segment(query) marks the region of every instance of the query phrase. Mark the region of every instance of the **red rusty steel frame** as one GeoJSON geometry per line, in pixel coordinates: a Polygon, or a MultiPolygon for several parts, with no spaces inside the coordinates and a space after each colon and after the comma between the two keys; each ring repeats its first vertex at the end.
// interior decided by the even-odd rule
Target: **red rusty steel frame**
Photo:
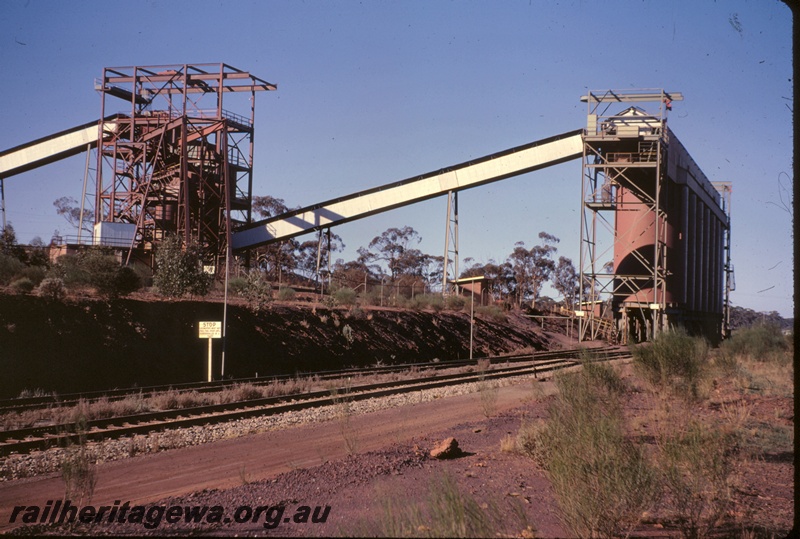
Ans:
{"type": "Polygon", "coordinates": [[[127,109],[120,112],[112,135],[98,140],[95,210],[96,223],[127,223],[135,227],[135,234],[128,251],[128,260],[133,254],[152,264],[152,246],[172,233],[178,235],[185,246],[194,244],[200,247],[205,264],[213,266],[217,272],[224,267],[224,259],[232,231],[252,220],[253,144],[256,92],[276,90],[276,86],[239,69],[221,63],[122,67],[106,68],[94,85],[101,95],[101,117],[119,98],[127,109]],[[246,93],[240,98],[230,97],[223,103],[225,93],[246,93]]]}

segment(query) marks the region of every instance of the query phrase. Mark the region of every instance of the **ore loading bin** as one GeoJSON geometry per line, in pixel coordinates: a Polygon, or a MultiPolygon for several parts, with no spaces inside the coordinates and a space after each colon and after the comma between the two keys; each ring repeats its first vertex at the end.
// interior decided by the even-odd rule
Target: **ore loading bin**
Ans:
{"type": "Polygon", "coordinates": [[[581,259],[582,305],[593,306],[581,310],[581,333],[584,338],[606,337],[623,343],[650,340],[660,331],[679,326],[714,343],[727,333],[730,262],[730,183],[710,182],[666,123],[672,100],[682,100],[682,95],[659,90],[593,92],[581,98],[590,105],[584,144],[581,259]],[[594,306],[600,302],[607,304],[604,318],[594,306]],[[656,112],[641,107],[645,103],[655,104],[656,112]],[[623,110],[606,114],[615,105],[623,110]]]}

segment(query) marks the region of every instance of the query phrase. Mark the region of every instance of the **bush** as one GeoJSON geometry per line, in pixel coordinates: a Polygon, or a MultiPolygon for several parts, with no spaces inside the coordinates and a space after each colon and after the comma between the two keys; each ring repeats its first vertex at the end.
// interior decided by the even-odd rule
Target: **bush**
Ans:
{"type": "Polygon", "coordinates": [[[550,420],[546,423],[525,424],[518,435],[517,443],[522,452],[536,459],[546,469],[554,488],[564,523],[576,536],[586,537],[626,535],[639,523],[642,513],[654,503],[658,495],[657,474],[648,461],[642,448],[628,439],[625,434],[623,417],[616,390],[609,390],[617,384],[607,384],[608,374],[582,370],[576,373],[566,373],[555,378],[559,391],[556,402],[550,407],[550,420]]]}
{"type": "Polygon", "coordinates": [[[735,434],[692,422],[685,430],[660,441],[662,470],[666,490],[670,495],[676,514],[678,525],[685,537],[705,537],[732,507],[733,503],[730,486],[730,479],[734,466],[732,457],[735,444],[735,434]]]}
{"type": "Polygon", "coordinates": [[[296,296],[296,292],[293,288],[287,287],[281,287],[278,291],[278,299],[281,301],[293,301],[296,296]]]}
{"type": "Polygon", "coordinates": [[[448,310],[461,311],[467,303],[467,301],[464,297],[457,295],[449,295],[446,299],[446,307],[448,310]]]}
{"type": "Polygon", "coordinates": [[[237,296],[244,297],[248,286],[248,279],[244,277],[235,277],[229,279],[228,284],[228,292],[232,295],[237,296]]]}
{"type": "Polygon", "coordinates": [[[338,289],[333,292],[333,298],[336,305],[352,306],[356,303],[357,294],[353,288],[343,287],[338,289]]]}
{"type": "MultiPolygon", "coordinates": [[[[251,311],[258,312],[268,306],[272,301],[272,289],[270,284],[263,273],[259,271],[251,271],[245,280],[244,287],[240,293],[246,300],[251,311]]],[[[283,290],[292,290],[290,289],[280,289],[283,290]]]]}
{"type": "Polygon", "coordinates": [[[498,322],[502,322],[506,320],[506,313],[499,307],[495,305],[490,305],[486,306],[478,306],[475,308],[475,312],[480,315],[484,316],[498,322]]]}
{"type": "Polygon", "coordinates": [[[2,253],[0,253],[0,284],[8,284],[14,277],[19,275],[26,268],[25,264],[13,256],[2,253]]]}
{"type": "Polygon", "coordinates": [[[66,296],[66,288],[62,279],[56,278],[44,278],[36,290],[38,296],[53,300],[63,300],[66,296]]]}
{"type": "Polygon", "coordinates": [[[45,267],[41,266],[27,266],[15,275],[14,280],[25,277],[31,280],[34,286],[38,286],[41,282],[47,275],[47,271],[45,267]]]}
{"type": "Polygon", "coordinates": [[[467,492],[462,492],[456,480],[448,474],[442,474],[431,479],[426,498],[422,504],[418,504],[409,499],[399,498],[393,493],[377,492],[376,498],[381,500],[382,513],[369,521],[354,522],[351,530],[346,530],[345,534],[366,537],[505,537],[520,536],[520,529],[524,537],[533,537],[532,528],[525,517],[524,512],[519,506],[515,506],[514,517],[505,520],[499,517],[499,505],[493,500],[481,503],[467,492]]]}
{"type": "Polygon", "coordinates": [[[34,283],[29,278],[25,277],[21,277],[14,280],[9,285],[12,290],[17,293],[27,293],[31,292],[34,288],[34,283]]]}
{"type": "Polygon", "coordinates": [[[549,447],[545,437],[547,430],[547,425],[544,420],[540,419],[536,421],[524,420],[516,436],[516,446],[520,453],[532,459],[543,468],[547,467],[549,460],[549,447]]]}
{"type": "Polygon", "coordinates": [[[83,253],[77,257],[77,270],[76,275],[81,275],[81,279],[94,288],[99,295],[109,299],[113,299],[127,295],[141,288],[142,284],[141,278],[133,268],[125,266],[121,266],[116,257],[108,252],[100,249],[93,249],[83,253]]]}
{"type": "Polygon", "coordinates": [[[61,279],[66,287],[73,288],[90,285],[91,277],[85,266],[81,262],[79,255],[65,255],[60,257],[55,265],[51,269],[47,276],[61,279]]]}
{"type": "Polygon", "coordinates": [[[138,273],[132,268],[128,266],[122,266],[117,269],[113,285],[114,296],[125,296],[135,291],[139,290],[142,286],[142,280],[138,273]]]}
{"type": "MultiPolygon", "coordinates": [[[[76,255],[68,255],[62,256],[46,275],[47,277],[61,279],[66,287],[70,288],[93,287],[100,296],[111,299],[127,295],[142,288],[142,278],[132,267],[121,266],[116,257],[106,249],[94,248],[76,255]]],[[[43,268],[39,267],[30,267],[27,272],[36,278],[45,276],[43,268]]]]}
{"type": "Polygon", "coordinates": [[[591,358],[591,352],[582,358],[582,370],[584,374],[588,379],[590,384],[594,386],[599,387],[610,394],[618,396],[622,396],[628,388],[618,371],[608,364],[595,361],[591,358]]]}
{"type": "Polygon", "coordinates": [[[440,312],[444,309],[445,305],[444,298],[440,295],[432,294],[434,295],[428,295],[429,299],[429,307],[435,312],[440,312]]]}
{"type": "Polygon", "coordinates": [[[408,302],[409,307],[416,310],[422,310],[431,309],[439,313],[444,307],[444,300],[441,295],[431,294],[418,294],[411,298],[408,302]]]}
{"type": "Polygon", "coordinates": [[[688,398],[697,398],[699,394],[699,385],[707,371],[708,345],[702,338],[688,336],[685,331],[678,329],[659,334],[653,342],[633,348],[634,365],[637,371],[657,390],[670,390],[676,394],[688,398]]]}
{"type": "Polygon", "coordinates": [[[153,284],[161,295],[168,297],[181,297],[187,294],[204,296],[208,293],[213,279],[202,270],[202,260],[197,246],[188,246],[184,252],[181,239],[174,235],[166,238],[157,249],[155,256],[156,270],[153,284]]]}
{"type": "Polygon", "coordinates": [[[117,271],[120,266],[118,260],[113,255],[107,254],[99,250],[92,249],[83,253],[77,258],[78,266],[87,273],[87,283],[94,287],[101,296],[108,297],[112,297],[115,293],[115,283],[117,271]]]}
{"type": "Polygon", "coordinates": [[[731,358],[741,357],[758,361],[787,360],[791,358],[785,353],[789,347],[789,343],[778,325],[772,324],[763,324],[735,331],[731,339],[724,341],[720,348],[721,355],[731,358]]]}
{"type": "MultiPolygon", "coordinates": [[[[360,294],[360,301],[363,305],[376,306],[380,306],[382,302],[380,287],[376,287],[367,291],[368,292],[360,294]]],[[[386,302],[388,298],[383,298],[383,301],[386,302]]]]}

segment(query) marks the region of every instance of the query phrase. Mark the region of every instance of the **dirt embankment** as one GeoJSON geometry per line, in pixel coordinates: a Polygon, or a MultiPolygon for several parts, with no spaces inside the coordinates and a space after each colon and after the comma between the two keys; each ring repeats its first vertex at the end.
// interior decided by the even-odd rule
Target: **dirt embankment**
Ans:
{"type": "MultiPolygon", "coordinates": [[[[222,303],[193,301],[158,302],[129,299],[107,302],[85,299],[54,302],[31,296],[0,295],[0,398],[18,395],[24,388],[63,392],[200,381],[206,376],[207,340],[198,338],[197,322],[223,320],[222,303]]],[[[306,304],[274,304],[270,309],[256,313],[241,305],[229,305],[225,375],[233,377],[302,372],[373,364],[469,357],[470,326],[468,314],[461,312],[423,312],[373,308],[363,310],[334,309],[306,304]]],[[[477,316],[474,337],[475,357],[529,348],[542,349],[550,347],[550,338],[531,319],[512,313],[503,321],[477,316]]],[[[214,372],[219,374],[222,340],[213,341],[214,372]]]]}

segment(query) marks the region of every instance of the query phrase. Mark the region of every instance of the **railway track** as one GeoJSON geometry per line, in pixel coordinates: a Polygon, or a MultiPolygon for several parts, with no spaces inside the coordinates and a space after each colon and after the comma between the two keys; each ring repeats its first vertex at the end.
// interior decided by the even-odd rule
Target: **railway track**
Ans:
{"type": "MultiPolygon", "coordinates": [[[[354,368],[320,371],[307,373],[238,378],[228,379],[209,382],[194,382],[104,390],[64,394],[52,394],[37,396],[0,399],[0,414],[52,407],[64,407],[75,406],[81,401],[89,403],[104,399],[111,401],[120,400],[133,396],[149,397],[168,391],[179,393],[193,392],[202,393],[213,392],[246,384],[251,384],[257,387],[304,377],[320,380],[329,380],[347,377],[403,372],[414,367],[437,370],[475,365],[476,360],[455,360],[433,361],[386,365],[375,365],[363,368],[354,368]]],[[[583,348],[496,356],[487,359],[494,363],[505,362],[516,362],[557,358],[574,359],[580,358],[583,348]]],[[[594,354],[599,355],[619,350],[618,346],[591,349],[594,354]]]]}
{"type": "MultiPolygon", "coordinates": [[[[564,350],[552,352],[493,357],[489,368],[484,371],[440,374],[420,378],[354,385],[344,382],[362,374],[389,373],[408,369],[414,365],[437,369],[459,367],[475,367],[476,361],[455,361],[332,371],[313,375],[342,380],[342,384],[329,389],[275,397],[265,397],[221,404],[215,404],[89,420],[82,424],[78,433],[74,424],[55,424],[0,431],[0,456],[75,444],[82,440],[96,441],[170,429],[223,422],[250,417],[272,415],[334,404],[343,400],[356,401],[459,384],[519,376],[542,374],[580,364],[581,350],[564,350]]],[[[594,357],[598,360],[620,359],[630,357],[630,351],[617,348],[594,349],[594,357]]],[[[192,388],[180,388],[185,391],[212,391],[211,387],[223,388],[228,385],[190,384],[192,388]]],[[[261,379],[240,379],[232,383],[272,382],[273,378],[266,382],[261,379]]],[[[79,398],[103,398],[82,395],[79,398]]],[[[39,406],[53,406],[51,402],[39,406]]],[[[176,386],[165,386],[174,391],[176,386]]],[[[13,406],[4,410],[15,410],[13,406]]]]}

